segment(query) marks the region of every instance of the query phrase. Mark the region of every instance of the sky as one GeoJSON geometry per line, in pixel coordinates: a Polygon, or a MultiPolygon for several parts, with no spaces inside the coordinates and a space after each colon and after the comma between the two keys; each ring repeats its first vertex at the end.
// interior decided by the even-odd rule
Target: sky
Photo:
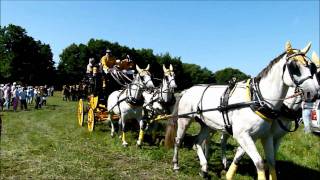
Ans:
{"type": "Polygon", "coordinates": [[[19,25],[26,29],[28,35],[51,46],[54,56],[54,62],[59,63],[59,56],[64,48],[73,43],[86,43],[92,38],[106,40],[137,49],[144,48],[153,49],[156,54],[170,53],[173,57],[181,57],[182,62],[197,64],[214,72],[227,67],[236,68],[249,75],[256,76],[274,58],[283,52],[286,41],[290,41],[293,48],[302,49],[311,41],[313,50],[319,54],[319,5],[319,0],[303,1],[278,1],[274,0],[264,1],[216,1],[212,0],[200,1],[135,1],[114,1],[108,0],[93,1],[85,0],[43,1],[35,0],[11,1],[1,0],[1,26],[12,24],[19,25]]]}

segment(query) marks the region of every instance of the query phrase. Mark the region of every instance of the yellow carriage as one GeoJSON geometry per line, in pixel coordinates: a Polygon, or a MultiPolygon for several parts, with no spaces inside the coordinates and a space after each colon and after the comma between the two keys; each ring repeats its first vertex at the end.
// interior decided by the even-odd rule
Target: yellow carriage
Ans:
{"type": "MultiPolygon", "coordinates": [[[[93,71],[95,75],[94,83],[94,86],[90,88],[92,92],[90,96],[88,96],[88,100],[86,108],[83,98],[78,101],[77,114],[78,124],[83,127],[85,114],[87,111],[87,123],[88,131],[91,132],[93,131],[95,124],[95,123],[100,122],[106,121],[108,118],[108,112],[106,102],[106,100],[100,100],[104,98],[98,96],[102,94],[98,91],[102,91],[104,89],[108,88],[109,92],[105,94],[110,94],[112,91],[117,89],[118,88],[114,88],[119,81],[115,81],[109,77],[109,79],[107,80],[103,78],[101,80],[97,80],[100,78],[98,78],[100,74],[98,73],[96,68],[94,66],[93,71]],[[109,87],[108,84],[113,84],[109,87]]],[[[124,69],[126,69],[133,66],[131,62],[127,62],[126,60],[121,62],[119,65],[120,71],[124,69]]],[[[119,118],[117,115],[113,115],[112,120],[118,120],[119,118]]],[[[114,75],[110,77],[114,78],[114,75]]],[[[126,83],[128,82],[124,82],[124,84],[126,83]]]]}
{"type": "MultiPolygon", "coordinates": [[[[78,103],[78,122],[80,126],[83,126],[84,122],[84,118],[85,110],[87,111],[87,127],[89,132],[92,132],[96,123],[106,121],[108,118],[108,112],[105,104],[99,103],[99,98],[98,96],[90,95],[88,99],[87,108],[84,107],[84,103],[83,99],[80,99],[78,103]]],[[[112,120],[117,120],[120,118],[116,115],[113,115],[112,120]]]]}

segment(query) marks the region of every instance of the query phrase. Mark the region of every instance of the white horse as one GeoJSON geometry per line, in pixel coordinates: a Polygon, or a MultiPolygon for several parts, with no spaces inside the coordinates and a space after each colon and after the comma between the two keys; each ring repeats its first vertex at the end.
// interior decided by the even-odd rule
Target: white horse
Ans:
{"type": "MultiPolygon", "coordinates": [[[[200,136],[196,144],[197,152],[200,160],[201,170],[205,176],[207,173],[207,161],[202,149],[201,144],[209,135],[210,130],[219,130],[226,132],[230,126],[234,137],[243,149],[253,161],[257,169],[258,179],[266,179],[263,160],[258,152],[254,142],[258,139],[263,139],[263,145],[265,149],[273,149],[272,139],[268,135],[274,116],[280,109],[283,103],[283,99],[287,93],[289,87],[298,87],[302,89],[304,93],[314,97],[317,91],[307,62],[304,56],[310,46],[298,53],[294,52],[289,41],[286,45],[286,51],[272,61],[251,83],[241,82],[237,83],[231,92],[227,113],[221,114],[227,109],[221,109],[220,99],[226,90],[227,86],[194,86],[186,90],[177,104],[175,113],[179,114],[178,118],[173,120],[177,121],[177,134],[174,139],[173,133],[166,133],[166,139],[167,145],[174,141],[173,169],[178,171],[178,149],[182,139],[192,120],[196,119],[204,124],[201,129],[200,136]],[[250,105],[254,105],[258,109],[251,109],[250,105]],[[261,109],[266,107],[267,114],[261,109]],[[254,102],[251,97],[255,97],[254,102]],[[226,119],[225,114],[227,114],[227,121],[226,119]]],[[[167,128],[167,131],[173,132],[175,128],[167,128]]],[[[273,155],[273,151],[265,152],[273,155]]],[[[268,169],[274,169],[271,165],[268,169]]]]}
{"type": "Polygon", "coordinates": [[[126,136],[125,137],[126,130],[126,124],[128,120],[136,119],[138,121],[140,128],[139,137],[137,143],[138,146],[140,146],[143,140],[144,133],[143,126],[144,126],[142,118],[142,114],[144,99],[142,93],[145,88],[154,88],[154,84],[153,84],[149,70],[149,64],[146,69],[140,69],[138,65],[136,65],[137,72],[138,72],[135,76],[133,80],[126,89],[122,90],[115,91],[108,96],[108,101],[107,105],[109,114],[107,119],[111,121],[111,136],[115,135],[114,134],[114,126],[112,120],[113,113],[119,115],[119,122],[121,126],[122,130],[122,145],[127,147],[126,136]]]}
{"type": "MultiPolygon", "coordinates": [[[[301,104],[303,100],[301,96],[291,97],[295,94],[296,88],[289,88],[286,98],[289,98],[285,100],[284,99],[284,103],[282,107],[278,121],[273,121],[270,130],[270,135],[273,139],[273,148],[274,154],[269,154],[269,158],[268,162],[274,163],[272,166],[275,167],[275,158],[281,143],[281,139],[288,133],[291,126],[293,119],[297,124],[297,119],[301,117],[301,104]]],[[[239,162],[245,153],[241,147],[238,147],[237,151],[232,163],[229,168],[229,169],[226,175],[231,180],[237,169],[239,162]]],[[[320,74],[319,69],[320,71],[319,64],[319,59],[314,51],[312,56],[313,66],[311,69],[311,73],[313,74],[313,78],[315,81],[316,89],[320,89],[319,81],[316,76],[320,74]]],[[[225,147],[226,141],[228,137],[228,134],[223,134],[221,139],[222,139],[221,143],[223,148],[222,149],[222,155],[224,166],[226,166],[225,147]]],[[[276,177],[276,173],[275,169],[270,169],[271,175],[269,179],[273,179],[276,177]]]]}
{"type": "MultiPolygon", "coordinates": [[[[155,89],[156,90],[152,92],[146,91],[144,91],[143,94],[145,101],[144,107],[145,111],[144,117],[145,115],[149,119],[156,119],[157,116],[167,114],[171,114],[173,107],[175,103],[174,90],[177,86],[175,80],[175,76],[173,68],[173,67],[170,63],[169,69],[167,69],[164,64],[163,66],[163,70],[164,74],[162,81],[162,83],[159,88],[155,89]]],[[[158,123],[150,122],[152,128],[148,125],[148,129],[154,130],[152,132],[153,139],[155,135],[155,130],[158,123]]]]}

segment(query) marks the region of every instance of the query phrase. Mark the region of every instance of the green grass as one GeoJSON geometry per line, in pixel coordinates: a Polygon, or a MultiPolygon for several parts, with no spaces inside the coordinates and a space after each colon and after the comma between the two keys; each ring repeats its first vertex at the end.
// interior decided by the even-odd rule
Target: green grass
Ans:
{"type": "MultiPolygon", "coordinates": [[[[110,129],[104,124],[97,125],[93,133],[89,133],[85,127],[79,127],[76,120],[76,102],[64,102],[58,93],[56,97],[49,97],[47,106],[37,111],[31,107],[31,111],[2,112],[2,127],[0,161],[0,179],[24,179],[28,178],[37,179],[132,179],[201,179],[198,174],[200,167],[196,152],[190,148],[180,148],[180,162],[181,170],[177,173],[173,172],[171,161],[173,152],[162,147],[146,144],[142,149],[135,147],[136,133],[130,133],[128,139],[129,144],[128,148],[123,148],[119,139],[110,137],[110,129]]],[[[292,133],[285,137],[278,154],[277,168],[280,172],[279,179],[320,179],[320,147],[319,136],[311,135],[305,135],[300,127],[298,132],[292,133]]],[[[224,179],[224,173],[220,159],[219,135],[217,134],[212,138],[211,149],[212,154],[209,161],[211,179],[224,179]]],[[[255,177],[255,168],[247,156],[241,163],[236,179],[251,179],[255,177]]],[[[230,139],[227,152],[228,160],[232,160],[236,145],[235,141],[230,139]]],[[[197,134],[197,125],[193,125],[188,133],[197,134]]],[[[261,151],[260,142],[258,147],[261,151]]]]}

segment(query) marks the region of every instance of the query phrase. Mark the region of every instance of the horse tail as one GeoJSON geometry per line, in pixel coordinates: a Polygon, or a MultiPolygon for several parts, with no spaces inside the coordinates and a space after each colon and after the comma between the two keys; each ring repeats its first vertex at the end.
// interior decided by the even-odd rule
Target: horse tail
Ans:
{"type": "Polygon", "coordinates": [[[177,129],[177,124],[178,116],[177,118],[178,113],[179,103],[185,91],[184,91],[180,93],[180,94],[176,99],[176,101],[171,115],[173,116],[167,123],[166,131],[165,136],[165,147],[168,148],[173,148],[173,146],[175,142],[176,133],[177,129]]]}

